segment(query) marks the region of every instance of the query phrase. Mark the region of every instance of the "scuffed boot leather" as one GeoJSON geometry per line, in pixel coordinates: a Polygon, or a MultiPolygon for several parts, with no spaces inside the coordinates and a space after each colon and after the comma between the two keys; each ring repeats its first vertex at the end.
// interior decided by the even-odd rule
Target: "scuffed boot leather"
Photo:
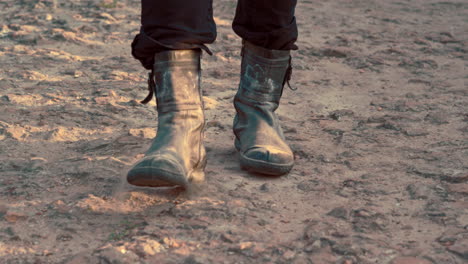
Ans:
{"type": "Polygon", "coordinates": [[[287,174],[292,168],[294,164],[294,156],[286,142],[275,111],[278,107],[285,83],[289,80],[291,71],[291,59],[289,51],[271,50],[256,46],[244,40],[242,54],[241,75],[239,88],[234,100],[234,105],[237,113],[234,120],[233,130],[236,137],[235,146],[239,152],[241,168],[251,172],[276,176],[287,174]]]}
{"type": "Polygon", "coordinates": [[[158,120],[157,134],[150,148],[143,159],[136,164],[128,173],[127,180],[130,184],[141,186],[159,187],[164,186],[179,186],[186,187],[192,182],[200,182],[204,180],[204,170],[206,163],[206,152],[202,141],[205,122],[200,87],[200,62],[201,50],[172,50],[156,53],[153,71],[154,79],[150,76],[150,86],[153,86],[157,102],[158,120]]]}

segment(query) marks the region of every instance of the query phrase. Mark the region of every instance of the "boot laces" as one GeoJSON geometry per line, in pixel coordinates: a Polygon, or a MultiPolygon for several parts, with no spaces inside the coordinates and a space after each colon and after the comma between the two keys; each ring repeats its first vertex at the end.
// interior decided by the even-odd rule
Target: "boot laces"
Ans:
{"type": "Polygon", "coordinates": [[[292,57],[290,56],[289,60],[289,64],[287,69],[286,72],[284,80],[282,86],[283,84],[283,88],[286,83],[287,84],[290,90],[295,91],[297,90],[297,87],[291,87],[290,82],[292,75],[292,69],[293,71],[292,62],[292,57]]]}
{"type": "Polygon", "coordinates": [[[140,103],[145,104],[146,104],[151,101],[154,95],[155,91],[155,87],[156,85],[154,79],[154,72],[152,69],[151,71],[148,75],[148,79],[147,81],[148,85],[148,89],[149,93],[148,94],[144,100],[140,101],[140,103]]]}

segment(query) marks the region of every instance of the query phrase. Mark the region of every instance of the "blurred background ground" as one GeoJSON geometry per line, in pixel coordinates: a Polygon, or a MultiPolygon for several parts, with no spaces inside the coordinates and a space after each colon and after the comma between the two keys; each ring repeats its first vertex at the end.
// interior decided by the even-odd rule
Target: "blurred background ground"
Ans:
{"type": "Polygon", "coordinates": [[[203,57],[203,86],[207,111],[206,143],[208,148],[207,184],[188,192],[170,189],[141,189],[128,186],[124,177],[131,165],[142,156],[155,134],[157,118],[153,103],[149,106],[137,103],[146,95],[146,72],[130,54],[130,42],[139,29],[140,2],[136,0],[81,0],[75,1],[47,0],[0,1],[0,258],[2,263],[384,263],[402,264],[463,263],[468,262],[468,98],[467,77],[468,3],[464,1],[415,0],[411,1],[367,0],[299,1],[297,12],[300,36],[294,58],[293,84],[298,91],[286,90],[278,111],[288,140],[294,151],[297,164],[289,176],[273,179],[251,175],[239,169],[231,131],[234,112],[231,101],[237,89],[241,41],[230,29],[236,3],[231,0],[214,0],[214,12],[218,26],[218,40],[211,47],[215,55],[203,57]]]}

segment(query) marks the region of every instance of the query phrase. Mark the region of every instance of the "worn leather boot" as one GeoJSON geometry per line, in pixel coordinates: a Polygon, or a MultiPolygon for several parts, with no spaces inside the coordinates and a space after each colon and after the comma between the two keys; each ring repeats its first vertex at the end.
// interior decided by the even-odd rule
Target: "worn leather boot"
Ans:
{"type": "Polygon", "coordinates": [[[190,183],[203,181],[206,162],[206,154],[203,142],[203,131],[205,123],[200,85],[200,62],[201,50],[171,50],[155,54],[155,62],[149,82],[150,94],[144,102],[151,100],[153,89],[157,100],[158,122],[157,135],[144,158],[140,161],[128,172],[127,179],[130,184],[141,186],[159,187],[164,186],[178,186],[187,187],[190,183]]]}
{"type": "Polygon", "coordinates": [[[276,50],[269,50],[244,41],[242,53],[241,75],[239,88],[234,100],[234,105],[237,112],[234,121],[233,129],[236,137],[235,142],[235,147],[239,151],[241,168],[251,172],[277,176],[286,174],[292,169],[294,162],[294,155],[286,142],[275,111],[278,107],[285,83],[290,79],[291,69],[291,62],[290,51],[276,50]]]}

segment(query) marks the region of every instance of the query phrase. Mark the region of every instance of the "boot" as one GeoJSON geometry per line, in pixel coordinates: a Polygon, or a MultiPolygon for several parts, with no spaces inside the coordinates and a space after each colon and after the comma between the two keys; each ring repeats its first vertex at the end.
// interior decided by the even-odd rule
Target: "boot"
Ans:
{"type": "Polygon", "coordinates": [[[192,182],[200,182],[204,180],[204,170],[206,163],[206,153],[203,144],[203,131],[205,123],[200,85],[201,70],[200,63],[201,50],[171,50],[155,54],[155,62],[149,82],[150,94],[142,103],[150,101],[153,89],[156,97],[158,117],[157,135],[144,158],[140,161],[128,172],[127,181],[131,184],[139,186],[159,187],[164,186],[179,186],[186,187],[192,182]]]}
{"type": "Polygon", "coordinates": [[[269,50],[244,41],[242,53],[241,75],[239,88],[234,100],[234,105],[237,113],[234,119],[233,129],[236,137],[235,142],[235,147],[239,151],[241,168],[251,172],[276,176],[286,174],[292,169],[294,162],[294,155],[286,142],[275,111],[278,108],[284,85],[290,79],[291,69],[291,62],[290,51],[276,50],[269,50]]]}

